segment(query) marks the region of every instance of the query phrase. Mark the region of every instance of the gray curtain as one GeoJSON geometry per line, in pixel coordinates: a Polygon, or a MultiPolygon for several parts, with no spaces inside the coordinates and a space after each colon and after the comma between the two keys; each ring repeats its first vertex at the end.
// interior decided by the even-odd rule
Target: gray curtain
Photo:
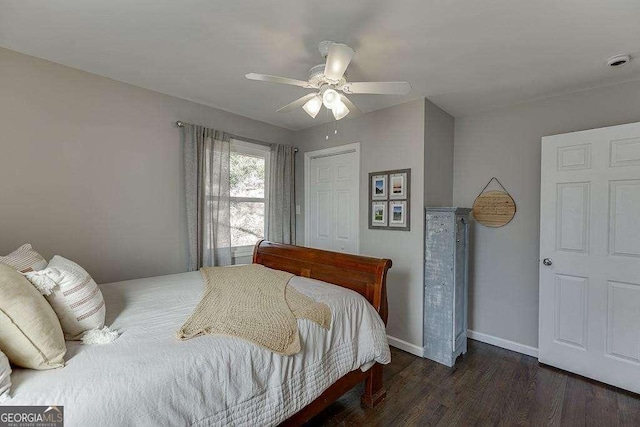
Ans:
{"type": "Polygon", "coordinates": [[[230,136],[222,132],[200,126],[186,124],[183,128],[187,222],[189,253],[189,270],[196,270],[201,267],[231,265],[230,204],[230,136]]]}
{"type": "Polygon", "coordinates": [[[276,144],[271,145],[269,180],[269,197],[267,219],[267,229],[266,238],[271,241],[280,243],[295,244],[296,240],[295,191],[294,181],[295,155],[293,147],[276,144]]]}

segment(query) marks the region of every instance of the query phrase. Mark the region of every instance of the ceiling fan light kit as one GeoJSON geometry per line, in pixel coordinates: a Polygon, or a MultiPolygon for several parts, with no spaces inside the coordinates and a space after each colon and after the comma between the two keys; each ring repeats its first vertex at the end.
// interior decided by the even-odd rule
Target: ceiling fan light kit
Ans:
{"type": "Polygon", "coordinates": [[[319,95],[318,95],[308,101],[304,104],[303,108],[306,113],[313,118],[315,118],[319,112],[323,104],[323,102],[319,95]]]}
{"type": "Polygon", "coordinates": [[[332,112],[336,120],[339,120],[347,116],[350,111],[342,101],[338,100],[338,101],[337,105],[333,108],[332,107],[332,112]]]}
{"type": "Polygon", "coordinates": [[[333,89],[329,88],[324,91],[322,97],[323,105],[328,109],[333,110],[340,102],[340,95],[333,89]]]}
{"type": "Polygon", "coordinates": [[[348,115],[350,111],[361,111],[343,94],[389,94],[406,95],[411,89],[409,82],[347,82],[346,70],[355,54],[354,50],[345,44],[328,41],[320,42],[318,48],[322,56],[326,59],[325,64],[320,64],[311,68],[307,81],[254,73],[245,74],[246,79],[298,86],[309,89],[315,89],[317,92],[306,95],[279,109],[278,112],[289,112],[301,106],[310,117],[315,118],[323,105],[332,112],[335,119],[339,120],[348,115]]]}

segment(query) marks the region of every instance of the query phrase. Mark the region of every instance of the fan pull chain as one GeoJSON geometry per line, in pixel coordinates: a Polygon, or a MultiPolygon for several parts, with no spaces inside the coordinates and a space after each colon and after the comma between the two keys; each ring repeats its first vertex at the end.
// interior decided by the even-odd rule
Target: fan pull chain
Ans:
{"type": "MultiPolygon", "coordinates": [[[[326,136],[325,138],[328,142],[329,138],[329,123],[327,120],[326,127],[326,136]]],[[[329,117],[329,111],[330,110],[326,109],[326,114],[328,120],[329,117]]]]}

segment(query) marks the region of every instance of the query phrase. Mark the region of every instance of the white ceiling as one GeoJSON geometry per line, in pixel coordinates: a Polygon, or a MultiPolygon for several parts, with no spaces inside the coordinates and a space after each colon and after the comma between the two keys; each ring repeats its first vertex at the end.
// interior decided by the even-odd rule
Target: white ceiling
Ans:
{"type": "Polygon", "coordinates": [[[313,120],[300,110],[285,115],[275,110],[309,91],[302,88],[244,80],[248,71],[305,79],[309,68],[323,61],[317,50],[317,42],[327,39],[347,43],[357,51],[348,72],[350,81],[407,80],[414,88],[408,96],[352,95],[352,99],[365,113],[425,96],[455,116],[459,116],[534,99],[632,79],[640,78],[640,0],[448,0],[393,1],[389,0],[325,0],[321,1],[285,0],[260,1],[220,0],[0,0],[0,46],[114,79],[194,101],[294,130],[322,123],[324,114],[313,120]],[[621,69],[608,69],[604,64],[607,58],[618,53],[636,53],[637,59],[621,69]]]}

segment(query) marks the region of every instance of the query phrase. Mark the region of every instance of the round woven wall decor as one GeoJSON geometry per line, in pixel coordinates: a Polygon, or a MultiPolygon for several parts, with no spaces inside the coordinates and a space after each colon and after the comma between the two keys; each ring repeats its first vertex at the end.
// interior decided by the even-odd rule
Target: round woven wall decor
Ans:
{"type": "Polygon", "coordinates": [[[509,223],[515,215],[516,211],[516,205],[514,199],[505,191],[493,190],[482,193],[475,199],[472,210],[475,220],[479,223],[488,227],[501,227],[509,223]]]}

